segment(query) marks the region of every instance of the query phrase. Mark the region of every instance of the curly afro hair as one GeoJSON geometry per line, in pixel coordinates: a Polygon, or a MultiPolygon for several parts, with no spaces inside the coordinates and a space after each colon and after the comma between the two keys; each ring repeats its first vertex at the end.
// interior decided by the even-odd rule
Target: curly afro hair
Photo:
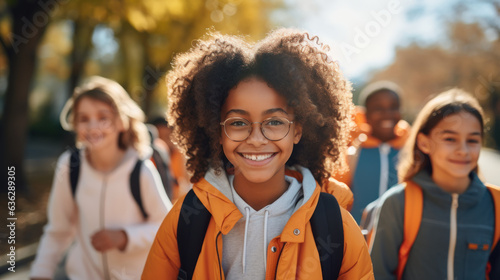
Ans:
{"type": "Polygon", "coordinates": [[[256,77],[264,81],[286,99],[289,107],[293,108],[296,122],[302,125],[303,130],[300,142],[295,145],[287,165],[299,164],[309,168],[317,181],[322,182],[331,175],[331,171],[341,167],[340,163],[346,147],[351,124],[352,100],[351,85],[343,76],[338,65],[327,56],[328,46],[319,43],[318,37],[312,37],[307,33],[292,29],[283,28],[271,32],[266,38],[254,45],[250,45],[240,37],[217,34],[211,34],[208,39],[199,41],[189,52],[178,55],[174,58],[173,68],[167,75],[170,108],[167,115],[174,127],[174,140],[185,153],[187,157],[187,168],[193,175],[191,179],[193,183],[199,181],[210,167],[220,172],[228,163],[219,141],[221,136],[220,113],[230,90],[240,82],[250,77],[256,77]]]}

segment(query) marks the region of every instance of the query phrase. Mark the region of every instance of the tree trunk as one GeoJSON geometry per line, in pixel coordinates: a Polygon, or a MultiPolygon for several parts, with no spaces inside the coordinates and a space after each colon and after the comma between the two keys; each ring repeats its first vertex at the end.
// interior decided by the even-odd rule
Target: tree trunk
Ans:
{"type": "Polygon", "coordinates": [[[79,80],[82,75],[83,70],[89,54],[92,47],[92,36],[96,25],[87,21],[89,20],[76,19],[73,23],[73,48],[70,56],[71,58],[71,64],[72,66],[69,80],[68,89],[68,99],[72,96],[74,89],[78,86],[79,80]]]}
{"type": "Polygon", "coordinates": [[[150,46],[149,44],[150,40],[149,39],[150,33],[145,32],[141,34],[141,41],[143,49],[143,55],[144,67],[142,75],[142,81],[143,93],[142,108],[147,118],[150,117],[153,97],[154,91],[160,79],[164,74],[167,68],[167,65],[162,65],[154,64],[150,56],[149,51],[150,46]]]}
{"type": "MultiPolygon", "coordinates": [[[[83,20],[79,18],[73,21],[73,47],[70,56],[71,69],[67,87],[67,99],[71,98],[75,89],[79,84],[82,74],[92,46],[92,37],[96,24],[88,22],[88,20],[83,20]]],[[[73,146],[75,143],[75,135],[72,133],[64,132],[62,136],[63,142],[65,146],[73,146]]]]}
{"type": "Polygon", "coordinates": [[[152,108],[152,104],[154,91],[158,83],[160,78],[164,75],[165,70],[162,70],[165,68],[160,68],[157,66],[153,65],[146,60],[146,65],[144,69],[142,81],[143,81],[144,91],[143,109],[147,118],[150,117],[151,112],[152,108]]]}
{"type": "Polygon", "coordinates": [[[8,85],[5,97],[2,132],[3,140],[3,159],[1,172],[2,184],[1,191],[7,191],[7,172],[8,168],[15,167],[15,181],[16,191],[22,192],[27,190],[26,177],[24,166],[24,153],[27,140],[28,122],[28,101],[32,80],[35,70],[36,52],[49,20],[49,15],[42,10],[42,5],[36,2],[26,0],[24,1],[18,1],[10,8],[12,19],[12,29],[13,39],[10,45],[2,41],[2,44],[5,49],[9,63],[8,85]]]}

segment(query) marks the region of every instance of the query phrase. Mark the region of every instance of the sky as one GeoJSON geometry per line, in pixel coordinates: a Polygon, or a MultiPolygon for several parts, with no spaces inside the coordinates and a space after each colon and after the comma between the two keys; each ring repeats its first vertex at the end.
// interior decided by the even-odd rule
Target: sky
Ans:
{"type": "MultiPolygon", "coordinates": [[[[294,27],[300,28],[319,36],[320,40],[330,46],[333,59],[338,61],[346,76],[352,79],[362,79],[369,71],[380,69],[389,64],[394,57],[396,46],[404,46],[413,41],[423,44],[430,44],[438,42],[446,32],[446,22],[453,13],[453,6],[460,0],[444,0],[440,1],[428,0],[374,0],[370,1],[354,0],[286,0],[288,4],[293,7],[288,16],[294,18],[294,27]]],[[[470,12],[469,18],[473,21],[475,14],[489,12],[485,10],[492,8],[488,5],[482,4],[476,0],[473,4],[468,4],[476,10],[470,12]]],[[[462,0],[462,2],[469,3],[473,0],[462,0]]]]}

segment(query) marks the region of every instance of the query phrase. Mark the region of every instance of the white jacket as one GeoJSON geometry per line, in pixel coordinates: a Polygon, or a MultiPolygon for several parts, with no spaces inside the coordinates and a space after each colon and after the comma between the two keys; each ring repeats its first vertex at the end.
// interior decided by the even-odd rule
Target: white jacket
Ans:
{"type": "Polygon", "coordinates": [[[165,192],[158,174],[153,164],[148,160],[144,161],[140,173],[140,184],[142,201],[148,217],[145,221],[130,190],[130,174],[136,163],[138,156],[135,150],[129,149],[120,165],[112,171],[106,174],[97,171],[90,166],[82,150],[80,156],[81,160],[79,177],[76,195],[74,200],[70,186],[69,171],[70,151],[66,151],[59,158],[56,169],[48,206],[48,223],[45,227],[41,239],[36,258],[32,266],[30,276],[52,278],[58,263],[72,242],[74,243],[69,250],[66,265],[66,271],[69,278],[73,280],[84,279],[139,279],[145,263],[146,258],[159,226],[172,206],[165,192]],[[127,235],[128,242],[124,251],[114,249],[101,253],[95,250],[91,244],[91,235],[102,229],[124,229],[127,235]]]}

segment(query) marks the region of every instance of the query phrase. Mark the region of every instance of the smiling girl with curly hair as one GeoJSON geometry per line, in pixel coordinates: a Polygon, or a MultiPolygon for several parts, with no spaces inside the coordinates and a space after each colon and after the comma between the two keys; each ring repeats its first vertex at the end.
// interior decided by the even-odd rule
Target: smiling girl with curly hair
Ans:
{"type": "Polygon", "coordinates": [[[331,169],[340,167],[339,160],[346,146],[352,106],[351,84],[344,78],[337,64],[326,55],[327,47],[320,43],[317,37],[291,29],[278,29],[253,46],[238,37],[213,34],[189,51],[176,57],[173,69],[167,76],[170,102],[169,118],[174,123],[174,138],[187,155],[187,168],[191,171],[194,194],[211,216],[194,270],[186,271],[179,255],[186,250],[178,245],[179,223],[200,211],[184,212],[183,201],[192,198],[181,198],[168,215],[158,233],[143,273],[143,279],[172,279],[185,276],[189,278],[266,279],[277,278],[322,279],[322,258],[333,257],[332,251],[341,250],[344,258],[338,261],[339,270],[332,274],[340,279],[373,279],[371,263],[363,236],[355,222],[346,210],[338,207],[334,198],[329,195],[339,212],[339,216],[330,218],[338,221],[343,229],[344,242],[322,250],[316,244],[310,220],[320,200],[321,184],[327,184],[331,169]]]}

